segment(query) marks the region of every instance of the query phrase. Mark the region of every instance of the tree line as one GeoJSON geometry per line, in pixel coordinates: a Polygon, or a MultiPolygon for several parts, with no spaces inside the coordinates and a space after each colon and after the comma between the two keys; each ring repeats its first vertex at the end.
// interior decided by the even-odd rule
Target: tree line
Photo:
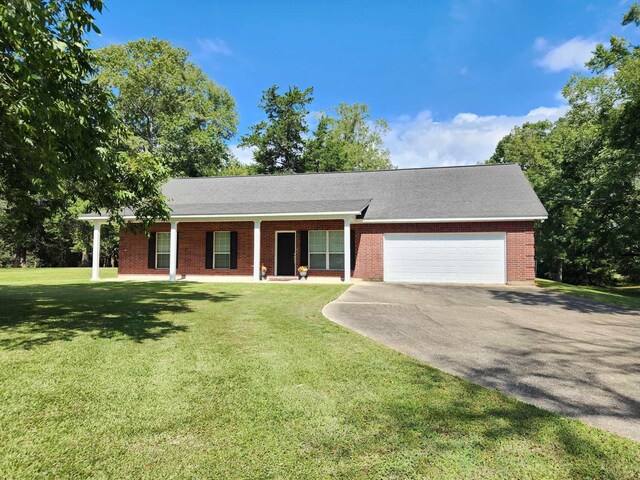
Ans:
{"type": "MultiPolygon", "coordinates": [[[[622,281],[640,282],[640,47],[623,38],[612,36],[608,46],[598,45],[588,63],[589,75],[574,74],[562,91],[568,105],[567,113],[555,122],[528,123],[518,127],[500,141],[488,163],[516,163],[521,166],[549,213],[549,219],[536,225],[536,252],[538,275],[571,283],[608,285],[622,281]]],[[[635,3],[623,17],[622,25],[640,26],[640,7],[635,3]]]]}
{"type": "Polygon", "coordinates": [[[99,31],[93,16],[103,10],[102,0],[54,0],[45,3],[35,0],[18,0],[0,5],[0,226],[0,266],[61,266],[88,265],[91,246],[91,227],[77,218],[80,213],[99,210],[113,212],[113,225],[103,228],[102,257],[105,264],[116,264],[118,247],[117,232],[123,221],[116,213],[128,207],[144,226],[170,215],[160,185],[170,177],[290,173],[392,168],[388,152],[383,145],[382,137],[388,128],[384,119],[373,120],[365,104],[341,104],[331,111],[309,119],[309,107],[313,99],[313,89],[293,86],[281,93],[277,85],[264,90],[260,106],[266,117],[241,138],[240,146],[252,149],[254,162],[244,166],[230,152],[229,141],[237,134],[238,118],[235,102],[229,91],[208,77],[201,68],[190,61],[188,51],[156,37],[90,50],[86,34],[99,31]],[[318,125],[311,131],[310,121],[318,125]]]}

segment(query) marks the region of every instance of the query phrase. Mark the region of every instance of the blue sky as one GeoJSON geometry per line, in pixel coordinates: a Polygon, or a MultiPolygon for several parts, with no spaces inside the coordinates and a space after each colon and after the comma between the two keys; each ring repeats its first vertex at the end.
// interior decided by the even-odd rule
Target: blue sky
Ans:
{"type": "MultiPolygon", "coordinates": [[[[368,103],[374,116],[388,119],[392,130],[385,140],[396,166],[409,167],[475,163],[488,158],[499,139],[518,123],[547,118],[554,119],[564,111],[559,93],[572,71],[579,70],[596,42],[606,42],[612,33],[639,40],[632,27],[620,28],[620,18],[629,6],[629,1],[488,1],[478,0],[430,1],[270,1],[106,0],[106,11],[96,19],[103,35],[93,38],[93,47],[153,36],[166,39],[191,51],[193,60],[214,80],[228,89],[236,100],[240,118],[239,133],[245,133],[248,127],[263,117],[257,106],[262,90],[271,85],[314,87],[313,111],[327,110],[342,101],[368,103]]],[[[241,160],[248,161],[250,151],[234,150],[241,160]]]]}

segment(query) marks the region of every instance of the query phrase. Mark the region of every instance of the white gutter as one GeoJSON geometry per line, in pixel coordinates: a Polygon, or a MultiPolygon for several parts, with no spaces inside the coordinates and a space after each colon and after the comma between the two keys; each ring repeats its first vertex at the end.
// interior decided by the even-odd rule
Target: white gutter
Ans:
{"type": "MultiPolygon", "coordinates": [[[[249,214],[223,215],[172,215],[169,220],[180,221],[199,221],[224,220],[228,221],[257,219],[286,220],[294,220],[302,217],[309,220],[318,219],[329,219],[342,218],[345,216],[360,215],[362,211],[347,211],[345,212],[320,212],[312,213],[306,212],[281,214],[283,213],[249,214]]],[[[398,219],[354,219],[352,223],[374,224],[397,223],[446,223],[479,222],[522,221],[546,220],[549,216],[528,216],[524,217],[483,217],[467,218],[463,217],[455,218],[420,218],[398,219]]],[[[80,219],[90,221],[107,221],[109,217],[101,216],[81,216],[80,219]]],[[[131,215],[121,217],[126,220],[136,220],[136,216],[131,215]]]]}
{"type": "MultiPolygon", "coordinates": [[[[239,219],[260,219],[264,218],[277,219],[295,219],[301,217],[312,219],[321,219],[342,218],[345,216],[360,215],[362,211],[329,212],[311,212],[289,213],[242,214],[226,214],[204,215],[200,214],[186,215],[171,215],[169,220],[177,220],[208,221],[214,219],[223,219],[230,220],[239,219]]],[[[109,218],[105,216],[80,216],[80,220],[94,221],[101,220],[105,221],[109,218]]],[[[137,218],[132,215],[125,215],[121,217],[126,220],[136,220],[137,218]]]]}
{"type": "Polygon", "coordinates": [[[368,223],[372,224],[395,223],[448,223],[471,222],[487,222],[510,221],[523,221],[544,220],[548,218],[548,216],[528,216],[526,217],[487,217],[465,218],[425,218],[403,219],[375,219],[369,220],[365,219],[355,220],[354,223],[368,223]]]}

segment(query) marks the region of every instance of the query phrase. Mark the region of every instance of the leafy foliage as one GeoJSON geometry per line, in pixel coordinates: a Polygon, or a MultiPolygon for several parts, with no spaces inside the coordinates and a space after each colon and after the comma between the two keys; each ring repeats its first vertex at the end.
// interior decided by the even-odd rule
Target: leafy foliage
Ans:
{"type": "Polygon", "coordinates": [[[225,164],[224,168],[219,172],[219,176],[239,176],[254,175],[259,173],[258,169],[256,164],[243,164],[237,160],[238,159],[233,158],[225,164]]]}
{"type": "MultiPolygon", "coordinates": [[[[624,39],[613,36],[608,47],[599,44],[587,66],[593,71],[591,76],[574,75],[562,91],[570,104],[567,114],[553,125],[547,122],[519,126],[500,142],[489,163],[515,162],[521,165],[549,212],[549,219],[537,227],[536,247],[540,273],[553,278],[579,283],[611,284],[621,275],[636,282],[640,277],[640,48],[624,39]]],[[[640,24],[640,8],[636,3],[623,18],[623,24],[640,24]]]]}
{"type": "Polygon", "coordinates": [[[130,140],[110,106],[112,95],[93,78],[92,52],[84,35],[91,30],[97,31],[92,13],[102,11],[102,0],[55,0],[44,2],[33,0],[17,0],[0,4],[0,180],[1,209],[4,220],[1,234],[4,242],[15,246],[17,262],[24,261],[26,248],[33,245],[33,232],[42,226],[45,219],[50,219],[81,199],[90,210],[104,210],[112,212],[114,221],[120,221],[117,213],[127,206],[146,224],[157,218],[165,218],[168,212],[158,185],[167,171],[150,156],[128,152],[123,148],[130,140]]]}
{"type": "Polygon", "coordinates": [[[303,159],[304,137],[308,130],[306,117],[309,113],[307,107],[313,100],[313,89],[309,88],[303,91],[294,86],[289,88],[283,95],[278,93],[279,86],[274,85],[263,92],[260,107],[266,113],[267,119],[253,126],[248,134],[244,135],[241,139],[240,147],[254,147],[254,158],[260,173],[299,173],[305,171],[303,159]]]}
{"type": "Polygon", "coordinates": [[[227,90],[208,78],[199,67],[188,61],[189,53],[184,49],[173,46],[170,42],[154,38],[138,40],[121,45],[111,45],[97,51],[96,62],[98,69],[96,80],[116,94],[112,104],[124,120],[129,132],[128,151],[133,152],[143,152],[153,155],[167,168],[172,176],[198,176],[215,174],[231,157],[225,142],[235,134],[237,123],[235,102],[227,90]]]}
{"type": "Polygon", "coordinates": [[[388,124],[382,119],[372,121],[368,106],[363,104],[348,105],[342,102],[335,109],[335,117],[323,113],[318,116],[318,123],[312,135],[308,136],[309,128],[307,122],[308,106],[312,101],[312,87],[303,91],[291,86],[285,94],[278,94],[278,86],[273,86],[263,92],[261,107],[267,115],[267,120],[254,125],[249,134],[244,136],[240,147],[254,147],[254,158],[259,173],[281,173],[326,172],[385,169],[392,168],[389,151],[383,147],[383,136],[388,130],[388,124]]]}
{"type": "Polygon", "coordinates": [[[349,105],[341,103],[335,109],[336,116],[332,117],[322,114],[318,120],[318,124],[313,137],[307,142],[305,154],[305,166],[307,171],[321,172],[388,169],[393,168],[390,158],[390,153],[383,145],[383,136],[388,132],[389,128],[385,120],[381,119],[372,122],[368,106],[364,104],[357,104],[349,105]]]}

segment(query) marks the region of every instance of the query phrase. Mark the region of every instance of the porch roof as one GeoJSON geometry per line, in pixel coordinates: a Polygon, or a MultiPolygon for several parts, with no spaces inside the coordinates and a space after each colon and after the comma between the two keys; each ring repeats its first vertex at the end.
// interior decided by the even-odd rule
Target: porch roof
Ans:
{"type": "MultiPolygon", "coordinates": [[[[370,199],[357,199],[353,200],[345,199],[336,200],[301,200],[285,202],[279,201],[222,203],[185,203],[171,204],[173,216],[206,216],[210,215],[231,217],[236,216],[283,215],[306,214],[323,214],[360,215],[370,202],[370,199]]],[[[124,215],[132,215],[131,210],[124,215]]]]}

